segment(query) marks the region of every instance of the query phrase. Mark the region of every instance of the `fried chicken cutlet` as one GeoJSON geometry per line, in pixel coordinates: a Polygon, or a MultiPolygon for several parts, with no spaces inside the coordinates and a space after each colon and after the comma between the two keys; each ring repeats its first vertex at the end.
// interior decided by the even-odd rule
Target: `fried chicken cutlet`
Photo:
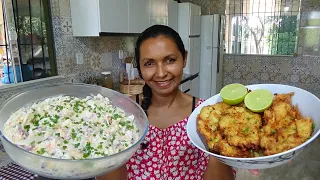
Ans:
{"type": "Polygon", "coordinates": [[[272,105],[270,108],[264,111],[264,125],[260,131],[259,135],[260,137],[260,145],[264,150],[264,155],[270,155],[279,153],[296,147],[306,141],[311,135],[312,131],[313,121],[308,117],[303,117],[300,113],[297,106],[293,106],[291,100],[294,93],[290,93],[286,94],[276,94],[272,105]]]}
{"type": "Polygon", "coordinates": [[[231,107],[231,106],[226,104],[222,102],[221,102],[214,105],[207,106],[202,108],[200,114],[198,115],[197,128],[200,133],[204,136],[207,142],[209,149],[213,149],[217,146],[219,141],[221,141],[222,137],[222,136],[219,131],[218,126],[219,128],[219,122],[220,118],[224,115],[224,113],[227,109],[231,107]]]}
{"type": "Polygon", "coordinates": [[[251,149],[255,149],[259,146],[260,142],[259,135],[259,130],[262,125],[261,115],[253,112],[244,107],[233,106],[226,110],[225,115],[221,118],[219,122],[219,126],[223,134],[226,138],[228,143],[233,146],[236,146],[244,150],[251,149]]]}
{"type": "Polygon", "coordinates": [[[258,132],[262,124],[261,120],[261,116],[250,111],[246,109],[243,105],[237,106],[232,106],[228,105],[223,102],[221,102],[214,105],[203,107],[199,115],[197,123],[198,125],[198,130],[205,138],[209,148],[213,152],[218,153],[222,155],[233,157],[249,157],[250,153],[249,149],[254,149],[260,145],[259,136],[258,132]]]}
{"type": "Polygon", "coordinates": [[[280,153],[298,146],[311,137],[313,126],[313,121],[308,117],[304,117],[301,115],[297,106],[293,106],[291,100],[294,93],[289,93],[287,94],[275,94],[273,102],[271,106],[261,114],[253,112],[246,108],[243,103],[235,106],[232,106],[222,102],[216,104],[203,107],[197,119],[197,129],[205,138],[209,151],[226,156],[233,157],[254,157],[270,155],[280,153]]]}

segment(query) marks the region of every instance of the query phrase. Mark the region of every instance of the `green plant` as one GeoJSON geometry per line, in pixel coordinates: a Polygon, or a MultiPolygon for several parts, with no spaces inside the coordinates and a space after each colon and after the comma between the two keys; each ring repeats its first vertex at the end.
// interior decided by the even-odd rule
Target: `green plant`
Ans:
{"type": "Polygon", "coordinates": [[[46,42],[46,26],[45,22],[41,21],[40,17],[32,17],[31,20],[29,16],[20,16],[17,18],[19,18],[18,22],[19,22],[18,26],[19,32],[19,36],[22,36],[35,35],[39,37],[43,37],[45,42],[46,42]]]}
{"type": "MultiPolygon", "coordinates": [[[[269,29],[268,38],[269,47],[271,51],[271,54],[284,55],[291,55],[295,53],[295,49],[297,40],[297,16],[286,16],[281,18],[281,20],[278,24],[274,23],[273,27],[269,29]]],[[[271,18],[275,18],[273,17],[268,17],[271,18]]]]}

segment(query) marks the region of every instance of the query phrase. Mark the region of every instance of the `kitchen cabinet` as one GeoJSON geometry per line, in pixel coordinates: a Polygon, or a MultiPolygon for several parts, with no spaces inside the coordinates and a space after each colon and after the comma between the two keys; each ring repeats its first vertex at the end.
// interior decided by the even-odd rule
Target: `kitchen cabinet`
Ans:
{"type": "Polygon", "coordinates": [[[172,28],[176,31],[178,31],[178,2],[173,0],[169,0],[168,5],[168,23],[167,25],[172,28]]]}
{"type": "MultiPolygon", "coordinates": [[[[123,33],[127,33],[129,29],[128,24],[129,21],[128,16],[130,17],[130,15],[128,9],[128,0],[98,0],[98,6],[96,7],[100,10],[96,11],[99,12],[99,16],[97,17],[100,21],[100,32],[123,33]]],[[[85,0],[90,3],[92,0],[88,1],[89,0],[85,0]]],[[[78,0],[74,0],[77,1],[78,3],[78,0]]]]}
{"type": "Polygon", "coordinates": [[[89,0],[70,0],[72,23],[74,36],[99,36],[103,33],[140,33],[151,25],[158,24],[168,25],[169,26],[176,30],[177,29],[178,11],[178,3],[173,0],[89,0]]]}
{"type": "Polygon", "coordinates": [[[129,14],[128,7],[128,0],[89,0],[91,1],[85,0],[70,0],[71,14],[72,19],[73,35],[76,36],[99,36],[101,32],[112,33],[128,33],[129,28],[128,27],[128,23],[129,19],[128,18],[129,14]]]}
{"type": "Polygon", "coordinates": [[[149,10],[149,0],[128,0],[128,12],[129,10],[128,17],[128,23],[129,21],[128,28],[128,32],[133,33],[140,33],[149,27],[149,19],[150,14],[149,10]]]}

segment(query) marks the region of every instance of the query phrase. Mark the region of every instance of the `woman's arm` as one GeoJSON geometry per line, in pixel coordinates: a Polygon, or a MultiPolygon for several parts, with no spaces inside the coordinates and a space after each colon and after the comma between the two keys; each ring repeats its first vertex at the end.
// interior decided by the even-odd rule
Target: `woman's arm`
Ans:
{"type": "Polygon", "coordinates": [[[111,172],[105,175],[98,177],[95,178],[98,180],[127,180],[127,169],[125,165],[122,166],[114,171],[111,172]]]}
{"type": "Polygon", "coordinates": [[[215,158],[211,156],[209,158],[208,166],[204,174],[204,180],[234,180],[234,177],[233,172],[231,167],[225,164],[224,164],[215,158]]]}

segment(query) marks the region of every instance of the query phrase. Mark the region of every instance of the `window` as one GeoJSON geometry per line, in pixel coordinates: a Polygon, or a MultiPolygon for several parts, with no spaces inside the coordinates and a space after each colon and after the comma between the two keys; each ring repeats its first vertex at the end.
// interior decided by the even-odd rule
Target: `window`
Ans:
{"type": "Polygon", "coordinates": [[[0,72],[1,78],[0,85],[17,83],[53,76],[57,74],[53,46],[53,37],[52,32],[49,0],[3,0],[0,9],[1,13],[0,18],[0,72]]]}
{"type": "Polygon", "coordinates": [[[300,0],[227,0],[226,13],[226,31],[225,35],[226,49],[226,53],[243,54],[254,54],[277,55],[291,55],[296,52],[296,48],[299,23],[300,0]]]}

